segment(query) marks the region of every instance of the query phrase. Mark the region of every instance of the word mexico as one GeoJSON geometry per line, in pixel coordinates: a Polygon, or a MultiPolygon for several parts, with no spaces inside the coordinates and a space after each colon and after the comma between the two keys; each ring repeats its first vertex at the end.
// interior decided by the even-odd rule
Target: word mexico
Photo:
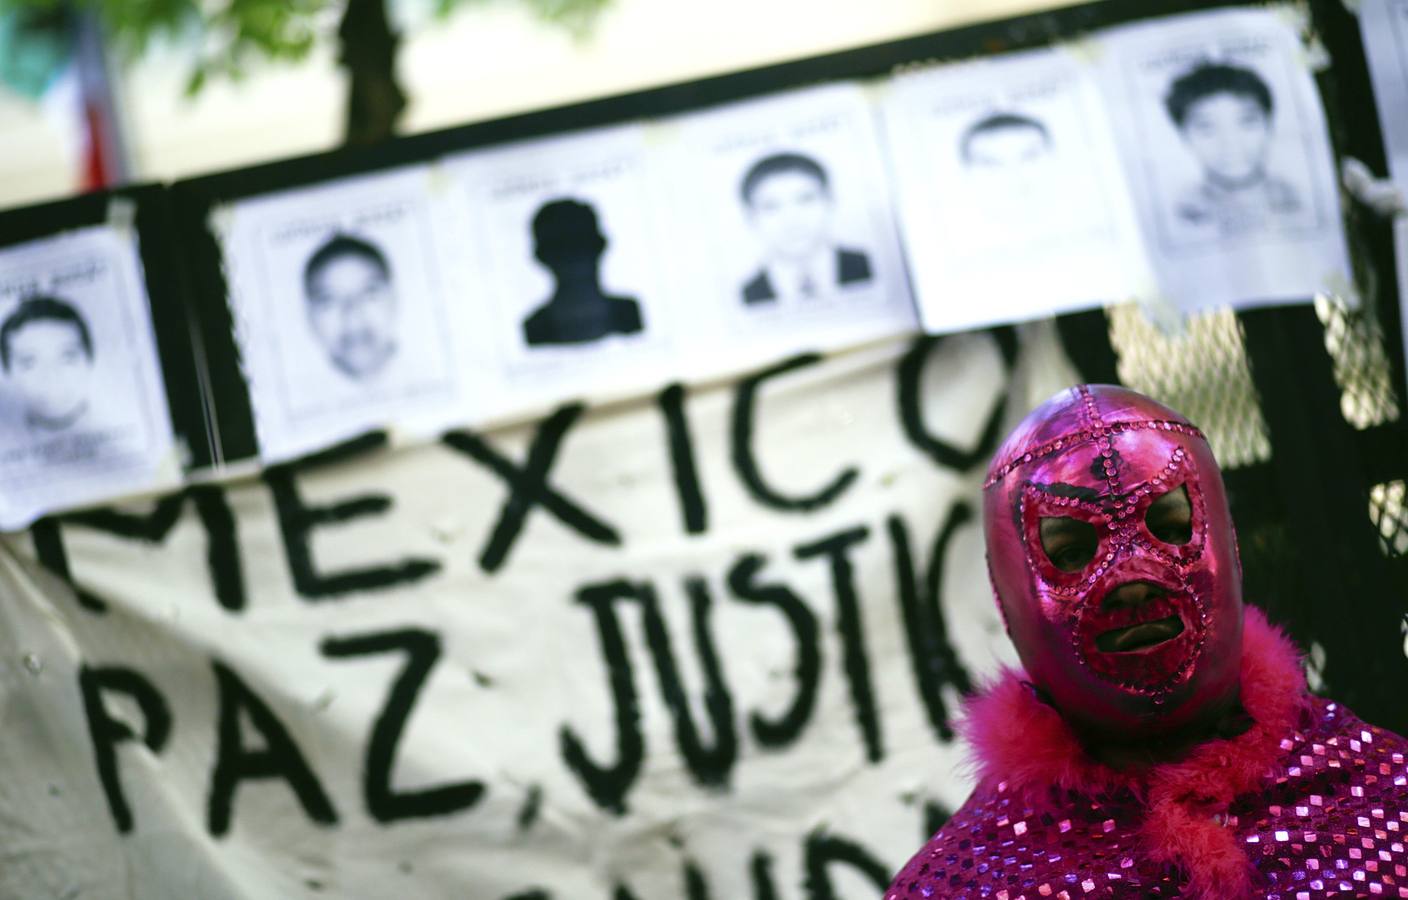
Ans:
{"type": "MultiPolygon", "coordinates": [[[[556,477],[569,433],[584,419],[581,404],[564,406],[534,425],[521,460],[479,434],[456,430],[427,452],[465,462],[502,482],[503,503],[478,541],[474,564],[488,591],[510,572],[535,516],[556,521],[571,541],[607,548],[619,569],[584,577],[568,566],[558,619],[575,622],[579,653],[599,671],[599,703],[567,709],[548,733],[566,783],[608,819],[629,815],[651,742],[671,738],[688,780],[704,793],[728,793],[743,749],[783,755],[802,741],[824,685],[835,679],[845,700],[853,746],[869,765],[886,759],[888,703],[879,703],[874,642],[867,643],[867,620],[882,616],[899,623],[907,681],[933,741],[952,742],[951,707],[974,680],[950,637],[941,594],[954,540],[974,529],[975,509],[960,496],[942,499],[934,528],[892,508],[812,526],[812,518],[861,488],[864,460],[837,459],[833,476],[807,493],[781,489],[765,475],[764,393],[822,360],[805,354],[730,386],[728,470],[745,502],[802,520],[804,539],[759,546],[729,542],[725,551],[699,555],[695,570],[629,571],[651,556],[615,552],[634,543],[626,531],[581,496],[578,481],[556,477]],[[764,618],[785,637],[766,703],[741,695],[729,669],[740,650],[720,637],[719,617],[741,611],[764,618]],[[664,711],[669,727],[645,729],[655,707],[664,711]],[[698,700],[686,684],[698,672],[698,700]]],[[[315,665],[331,677],[361,663],[383,665],[384,681],[367,681],[373,715],[361,732],[359,802],[336,796],[317,756],[270,700],[267,684],[219,657],[204,663],[212,686],[213,721],[184,722],[159,669],[91,659],[76,676],[99,779],[117,832],[140,831],[141,816],[123,788],[128,747],[159,758],[182,728],[211,730],[204,828],[218,840],[236,825],[241,787],[257,782],[275,785],[315,827],[334,827],[357,805],[379,825],[438,816],[484,814],[501,782],[472,772],[413,789],[398,786],[397,763],[414,737],[418,706],[456,636],[409,616],[379,627],[314,625],[315,665]]],[[[339,532],[397,516],[391,495],[361,490],[312,502],[302,482],[324,467],[376,472],[363,464],[386,443],[375,434],[264,472],[263,481],[294,596],[314,614],[380,596],[406,604],[406,592],[445,578],[465,561],[423,555],[401,556],[383,546],[354,565],[328,563],[339,532]]],[[[258,613],[265,591],[252,589],[253,562],[241,486],[197,485],[159,499],[144,512],[103,508],[40,521],[32,530],[38,562],[71,584],[84,616],[101,628],[112,604],[86,584],[65,545],[80,530],[159,549],[185,522],[203,532],[212,601],[230,622],[258,613]]],[[[1002,424],[1005,403],[998,391],[966,446],[938,437],[925,416],[925,365],[948,338],[920,338],[894,363],[893,413],[918,462],[962,477],[985,465],[1002,424]]],[[[677,523],[649,523],[687,539],[710,533],[713,496],[724,487],[706,481],[686,390],[674,384],[654,398],[661,429],[660,485],[672,494],[677,523]]],[[[827,864],[849,865],[883,886],[887,869],[840,835],[818,831],[804,847],[810,883],[824,884],[827,864]]],[[[516,805],[516,828],[532,829],[548,789],[535,783],[516,805]]],[[[994,342],[1009,373],[1017,352],[1014,333],[1000,328],[994,342]]],[[[750,877],[765,887],[769,862],[761,857],[750,877]]]]}

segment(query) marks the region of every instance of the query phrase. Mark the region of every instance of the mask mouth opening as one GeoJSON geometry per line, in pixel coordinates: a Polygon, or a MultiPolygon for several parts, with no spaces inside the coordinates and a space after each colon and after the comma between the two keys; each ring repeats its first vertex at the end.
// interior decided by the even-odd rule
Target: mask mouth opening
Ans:
{"type": "Polygon", "coordinates": [[[1075,650],[1096,675],[1136,692],[1162,691],[1180,683],[1189,676],[1198,656],[1206,629],[1202,621],[1202,604],[1198,596],[1170,578],[1153,576],[1145,583],[1156,589],[1133,598],[1130,591],[1122,595],[1123,602],[1102,602],[1105,598],[1087,604],[1077,619],[1072,636],[1075,650]]]}
{"type": "Polygon", "coordinates": [[[1114,654],[1127,654],[1148,651],[1176,638],[1184,632],[1185,626],[1180,615],[1175,614],[1162,618],[1104,631],[1095,636],[1096,649],[1103,653],[1114,654]]]}

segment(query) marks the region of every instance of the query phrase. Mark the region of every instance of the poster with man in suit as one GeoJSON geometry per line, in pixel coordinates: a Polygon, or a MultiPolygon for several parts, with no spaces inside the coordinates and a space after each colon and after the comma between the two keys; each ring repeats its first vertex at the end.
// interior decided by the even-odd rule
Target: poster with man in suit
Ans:
{"type": "Polygon", "coordinates": [[[688,316],[692,334],[716,336],[713,366],[744,365],[798,351],[838,349],[914,329],[915,320],[873,108],[860,84],[843,83],[786,92],[684,115],[666,122],[659,143],[662,162],[657,180],[672,209],[690,211],[672,218],[671,245],[678,250],[671,271],[673,295],[681,298],[681,316],[688,316]]]}
{"type": "Polygon", "coordinates": [[[744,304],[805,301],[834,292],[840,287],[868,282],[873,277],[868,255],[861,249],[837,245],[831,233],[835,206],[826,169],[813,157],[797,152],[770,152],[751,165],[741,182],[740,194],[750,222],[761,241],[764,264],[741,288],[744,304]]]}

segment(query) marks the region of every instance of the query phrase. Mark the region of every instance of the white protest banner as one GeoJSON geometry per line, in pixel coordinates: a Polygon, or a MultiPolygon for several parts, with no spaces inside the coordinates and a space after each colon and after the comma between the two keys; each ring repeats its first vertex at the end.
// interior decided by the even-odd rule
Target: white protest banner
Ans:
{"type": "Polygon", "coordinates": [[[831,358],[798,357],[737,381],[588,410],[569,405],[540,421],[485,433],[451,432],[438,444],[392,450],[358,444],[227,485],[200,485],[146,504],[75,514],[0,540],[0,772],[0,898],[456,898],[493,899],[870,898],[968,790],[950,725],[964,689],[1011,655],[986,581],[978,495],[990,450],[1017,416],[1065,382],[1050,328],[1031,328],[1019,347],[1011,332],[890,343],[831,358]]]}

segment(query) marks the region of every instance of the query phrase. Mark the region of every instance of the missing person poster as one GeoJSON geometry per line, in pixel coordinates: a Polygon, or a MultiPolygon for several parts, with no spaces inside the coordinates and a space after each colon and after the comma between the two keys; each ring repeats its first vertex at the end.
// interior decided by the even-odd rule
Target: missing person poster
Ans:
{"type": "Polygon", "coordinates": [[[692,362],[705,374],[801,351],[842,347],[913,330],[915,320],[893,215],[873,107],[860,85],[841,84],[791,92],[666,120],[657,127],[662,161],[658,171],[661,193],[672,198],[670,232],[673,252],[672,293],[682,300],[681,318],[700,339],[692,362]]]}
{"type": "Polygon", "coordinates": [[[1227,305],[1243,307],[1308,300],[1319,291],[1343,293],[1350,283],[1334,166],[1322,105],[1297,31],[1285,10],[1225,10],[1167,18],[1113,29],[1099,37],[1102,86],[1111,111],[1144,236],[1158,278],[1159,299],[1187,312],[1227,305]]]}
{"type": "Polygon", "coordinates": [[[492,414],[506,414],[569,397],[645,389],[665,378],[674,340],[672,298],[667,295],[663,276],[678,250],[661,239],[661,205],[649,188],[649,151],[640,125],[628,125],[528,141],[449,157],[445,163],[466,224],[458,251],[467,284],[474,284],[475,353],[493,368],[492,414]]]}
{"type": "Polygon", "coordinates": [[[1379,123],[1386,146],[1391,177],[1408,197],[1408,111],[1408,57],[1408,0],[1363,0],[1359,9],[1360,25],[1379,115],[1379,123]]]}
{"type": "Polygon", "coordinates": [[[444,268],[445,217],[429,166],[363,176],[237,201],[212,213],[212,226],[222,246],[235,331],[253,408],[262,460],[273,463],[321,448],[369,430],[384,428],[425,436],[467,419],[468,389],[456,367],[466,299],[452,295],[444,268]]]}
{"type": "Polygon", "coordinates": [[[121,496],[169,487],[179,480],[180,472],[135,234],[130,228],[102,224],[0,249],[0,531],[22,527],[42,514],[121,496]]]}
{"type": "MultiPolygon", "coordinates": [[[[1389,166],[1389,176],[1408,206],[1408,0],[1365,0],[1359,8],[1361,30],[1389,166]]],[[[1401,214],[1394,225],[1395,250],[1400,296],[1400,310],[1408,310],[1408,214],[1401,214]]],[[[1404,347],[1408,349],[1408,315],[1402,315],[1404,347]]]]}
{"type": "Polygon", "coordinates": [[[1150,276],[1102,99],[1090,65],[1066,48],[1054,48],[989,57],[898,76],[885,88],[884,105],[888,150],[893,165],[901,223],[924,329],[942,332],[1020,320],[1130,299],[1149,283],[1150,276]]]}

